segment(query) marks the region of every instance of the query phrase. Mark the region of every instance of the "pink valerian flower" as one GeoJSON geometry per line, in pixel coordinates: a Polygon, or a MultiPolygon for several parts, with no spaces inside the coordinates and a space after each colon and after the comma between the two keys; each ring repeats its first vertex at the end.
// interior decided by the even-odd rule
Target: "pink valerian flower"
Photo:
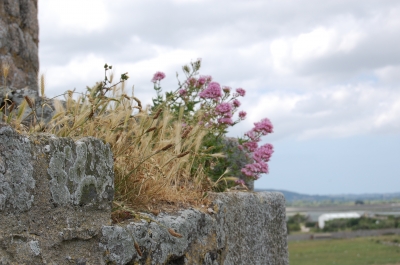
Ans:
{"type": "Polygon", "coordinates": [[[264,162],[260,161],[262,162],[258,162],[251,164],[249,164],[245,165],[245,167],[241,169],[241,172],[248,177],[252,177],[256,179],[258,179],[259,178],[261,173],[268,173],[268,164],[264,162]]]}
{"type": "Polygon", "coordinates": [[[150,80],[154,83],[158,81],[160,81],[165,78],[165,73],[161,72],[156,72],[154,75],[152,80],[150,80]]]}
{"type": "Polygon", "coordinates": [[[241,88],[237,88],[236,90],[237,94],[243,97],[245,96],[246,91],[245,90],[241,88]]]}
{"type": "Polygon", "coordinates": [[[249,152],[253,152],[258,148],[258,144],[257,142],[249,141],[250,142],[246,142],[241,145],[246,148],[249,152]]]}
{"type": "Polygon", "coordinates": [[[243,151],[244,149],[245,148],[241,145],[239,145],[237,146],[239,150],[243,151]]]}
{"type": "Polygon", "coordinates": [[[181,95],[179,96],[183,96],[187,94],[187,90],[183,89],[181,89],[177,92],[181,95]]]}
{"type": "Polygon", "coordinates": [[[254,151],[253,158],[256,162],[260,163],[261,162],[268,162],[273,152],[273,146],[270,144],[265,144],[254,151]]]}
{"type": "Polygon", "coordinates": [[[231,90],[231,88],[227,86],[225,86],[221,89],[226,93],[229,93],[231,90]]]}
{"type": "Polygon", "coordinates": [[[233,122],[231,118],[223,117],[224,118],[219,118],[218,121],[218,123],[222,124],[226,124],[231,125],[233,124],[233,122]]]}
{"type": "Polygon", "coordinates": [[[241,179],[237,179],[235,182],[236,184],[241,185],[245,185],[245,181],[241,179]]]}
{"type": "Polygon", "coordinates": [[[239,100],[235,99],[234,99],[232,103],[234,107],[239,107],[241,104],[239,100]]]}
{"type": "Polygon", "coordinates": [[[212,81],[212,77],[210,76],[200,76],[197,81],[200,86],[210,82],[212,81]]]}
{"type": "Polygon", "coordinates": [[[222,114],[228,113],[232,111],[232,105],[229,103],[221,103],[217,105],[215,109],[217,113],[222,114]]]}
{"type": "Polygon", "coordinates": [[[255,131],[252,130],[250,131],[246,133],[245,132],[245,136],[246,136],[251,139],[251,141],[255,142],[259,142],[260,140],[259,136],[257,135],[255,131]]]}
{"type": "Polygon", "coordinates": [[[244,120],[247,114],[245,111],[240,111],[239,114],[238,113],[240,119],[243,120],[244,120]]]}
{"type": "Polygon", "coordinates": [[[267,135],[265,134],[272,133],[273,131],[273,126],[269,119],[265,118],[258,122],[254,123],[254,127],[255,126],[252,130],[256,132],[260,133],[263,135],[267,135]]]}
{"type": "Polygon", "coordinates": [[[212,99],[217,99],[221,97],[222,95],[221,88],[218,82],[211,82],[207,87],[206,89],[199,93],[199,95],[201,98],[212,99]]]}

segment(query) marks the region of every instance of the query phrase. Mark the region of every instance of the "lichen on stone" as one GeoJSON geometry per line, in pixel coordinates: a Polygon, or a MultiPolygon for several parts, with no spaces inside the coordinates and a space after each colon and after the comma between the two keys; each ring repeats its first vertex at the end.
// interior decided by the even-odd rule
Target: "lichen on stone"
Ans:
{"type": "Polygon", "coordinates": [[[50,178],[50,188],[54,202],[58,205],[64,205],[72,203],[74,205],[94,205],[99,204],[99,207],[103,207],[101,201],[110,201],[113,195],[108,193],[113,190],[113,162],[109,146],[104,144],[100,141],[93,138],[88,137],[75,142],[68,138],[52,139],[51,146],[49,154],[50,160],[48,171],[50,178]]]}

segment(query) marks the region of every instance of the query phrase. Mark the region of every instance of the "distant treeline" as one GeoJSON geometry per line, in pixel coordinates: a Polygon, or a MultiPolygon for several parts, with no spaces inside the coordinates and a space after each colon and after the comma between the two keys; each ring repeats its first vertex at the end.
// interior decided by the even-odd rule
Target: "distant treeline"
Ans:
{"type": "Polygon", "coordinates": [[[293,232],[297,232],[301,230],[301,225],[311,229],[311,232],[330,232],[347,231],[366,230],[377,229],[396,228],[400,228],[400,216],[392,216],[370,217],[363,216],[359,218],[337,219],[326,221],[323,229],[318,228],[318,222],[310,221],[306,215],[296,214],[296,215],[289,217],[287,221],[287,228],[288,234],[293,232]]]}
{"type": "Polygon", "coordinates": [[[381,202],[400,202],[400,193],[367,194],[355,194],[333,195],[310,195],[287,191],[283,190],[263,189],[256,189],[254,190],[259,192],[266,191],[281,192],[285,197],[287,204],[292,206],[315,205],[347,204],[371,204],[381,202]]]}

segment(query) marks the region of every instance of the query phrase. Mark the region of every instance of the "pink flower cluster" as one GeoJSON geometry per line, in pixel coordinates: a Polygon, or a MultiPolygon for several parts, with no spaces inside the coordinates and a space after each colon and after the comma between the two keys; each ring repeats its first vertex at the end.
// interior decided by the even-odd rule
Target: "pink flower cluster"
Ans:
{"type": "Polygon", "coordinates": [[[237,88],[236,90],[237,94],[243,97],[245,96],[246,91],[245,90],[241,88],[237,88]]]}
{"type": "Polygon", "coordinates": [[[273,147],[272,145],[267,143],[254,151],[253,157],[256,162],[260,163],[263,161],[268,162],[273,152],[273,147]]]}
{"type": "Polygon", "coordinates": [[[244,120],[247,114],[245,111],[240,111],[239,114],[239,118],[242,120],[244,120]]]}
{"type": "Polygon", "coordinates": [[[260,163],[247,164],[241,171],[242,173],[248,177],[253,177],[254,179],[258,179],[262,173],[268,173],[268,164],[264,162],[260,162],[260,163]]]}
{"type": "Polygon", "coordinates": [[[219,99],[222,95],[220,84],[216,82],[210,82],[206,89],[201,92],[200,92],[199,96],[202,98],[209,99],[219,99]]]}
{"type": "Polygon", "coordinates": [[[223,114],[230,113],[232,110],[232,105],[229,103],[221,103],[217,105],[215,109],[218,114],[223,114]]]}
{"type": "Polygon", "coordinates": [[[205,85],[203,84],[210,83],[212,81],[212,77],[210,76],[200,76],[197,81],[200,86],[205,85]]]}
{"type": "Polygon", "coordinates": [[[250,131],[245,134],[246,137],[248,137],[248,140],[238,147],[242,150],[244,149],[249,152],[253,153],[253,158],[255,162],[251,164],[247,164],[241,171],[245,176],[249,177],[253,177],[254,179],[258,179],[262,173],[268,173],[268,165],[267,163],[270,159],[272,155],[273,151],[273,146],[270,144],[266,144],[258,147],[258,142],[260,142],[260,137],[269,133],[273,133],[273,128],[272,124],[269,119],[265,118],[258,122],[254,123],[254,128],[250,131]]]}
{"type": "Polygon", "coordinates": [[[231,125],[233,124],[232,117],[232,105],[229,103],[221,103],[217,105],[215,109],[216,113],[222,116],[222,117],[218,119],[218,123],[223,124],[231,125]]]}
{"type": "Polygon", "coordinates": [[[254,132],[261,133],[262,135],[266,135],[273,132],[273,126],[269,119],[265,118],[258,122],[254,123],[255,127],[253,129],[254,132]]]}
{"type": "Polygon", "coordinates": [[[253,152],[257,150],[258,146],[258,143],[256,142],[251,141],[243,143],[243,145],[249,152],[253,152]]]}
{"type": "MultiPolygon", "coordinates": [[[[181,100],[187,105],[189,101],[195,104],[201,102],[200,108],[204,110],[203,118],[197,123],[209,129],[211,133],[217,133],[226,132],[226,127],[234,125],[240,121],[245,119],[247,114],[244,110],[238,113],[239,119],[233,123],[232,116],[241,105],[241,102],[236,98],[245,96],[246,92],[243,88],[237,88],[233,94],[231,94],[231,88],[227,86],[221,87],[219,83],[213,82],[211,76],[201,76],[197,78],[193,77],[188,78],[184,84],[179,89],[177,93],[181,100]],[[199,101],[197,97],[201,97],[199,101]]],[[[265,144],[259,147],[260,137],[273,132],[273,126],[269,119],[265,118],[260,121],[255,123],[253,129],[245,134],[246,139],[237,147],[245,152],[249,159],[251,154],[254,162],[244,166],[241,171],[245,176],[257,179],[264,173],[268,173],[268,164],[273,152],[273,146],[270,144],[265,144]]],[[[153,77],[152,82],[155,83],[165,78],[164,72],[156,72],[153,77]]],[[[244,180],[238,180],[238,184],[244,184],[244,180]]],[[[158,92],[161,88],[155,88],[158,92]]]]}
{"type": "Polygon", "coordinates": [[[235,99],[234,99],[232,104],[233,104],[234,107],[239,107],[241,104],[239,100],[235,99]]]}
{"type": "Polygon", "coordinates": [[[165,78],[165,73],[161,72],[156,72],[153,77],[151,81],[154,83],[158,81],[160,81],[165,78]]]}
{"type": "Polygon", "coordinates": [[[229,117],[223,117],[218,119],[218,123],[222,124],[233,125],[233,122],[231,118],[229,117]]]}
{"type": "MultiPolygon", "coordinates": [[[[197,94],[202,99],[211,99],[211,102],[203,102],[201,108],[208,105],[209,120],[207,120],[207,115],[203,115],[205,119],[203,123],[206,127],[219,127],[219,125],[233,125],[237,123],[232,121],[232,117],[236,110],[241,104],[237,97],[245,95],[246,91],[241,88],[237,88],[236,92],[230,100],[230,102],[225,102],[229,97],[231,90],[231,88],[227,86],[221,88],[220,84],[216,82],[212,82],[212,76],[200,76],[199,78],[191,77],[185,81],[185,86],[177,91],[179,96],[186,102],[194,99],[190,98],[197,94]]],[[[164,73],[158,72],[153,76],[153,82],[159,81],[165,77],[164,73]]],[[[246,116],[246,112],[240,110],[238,121],[244,120],[246,116]]]]}

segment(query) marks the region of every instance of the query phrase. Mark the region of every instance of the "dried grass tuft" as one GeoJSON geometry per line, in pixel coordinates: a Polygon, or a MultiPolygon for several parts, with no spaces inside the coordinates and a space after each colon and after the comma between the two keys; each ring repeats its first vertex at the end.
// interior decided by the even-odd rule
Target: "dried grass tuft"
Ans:
{"type": "MultiPolygon", "coordinates": [[[[47,126],[46,131],[64,137],[80,138],[86,136],[91,136],[101,139],[109,144],[114,155],[115,183],[115,200],[128,203],[138,209],[148,209],[150,204],[172,204],[180,202],[195,204],[201,203],[203,196],[204,188],[201,180],[205,178],[202,170],[193,172],[192,167],[200,155],[199,147],[205,134],[199,127],[189,128],[182,132],[182,119],[175,120],[167,109],[159,109],[155,115],[150,115],[150,109],[143,109],[138,98],[127,96],[122,86],[113,88],[109,97],[102,96],[98,97],[95,93],[88,93],[74,100],[70,94],[66,95],[64,104],[58,101],[54,103],[56,112],[52,120],[47,126]],[[139,108],[139,112],[133,111],[139,108]]],[[[90,91],[98,89],[95,85],[90,91]]]]}
{"type": "MultiPolygon", "coordinates": [[[[0,118],[6,121],[19,131],[28,133],[41,132],[47,132],[60,137],[70,137],[77,139],[88,136],[97,137],[110,145],[114,158],[115,182],[115,203],[127,205],[135,210],[157,211],[165,206],[199,205],[204,203],[206,199],[206,191],[212,187],[203,170],[204,166],[202,162],[204,156],[200,147],[206,133],[200,126],[188,127],[182,130],[182,114],[177,118],[161,105],[156,109],[151,111],[147,108],[143,108],[140,100],[133,95],[127,96],[122,82],[128,78],[125,73],[121,78],[121,85],[117,86],[105,87],[105,81],[87,89],[87,93],[79,94],[74,91],[68,91],[63,94],[65,101],[53,100],[52,104],[44,97],[45,89],[45,79],[42,75],[40,84],[42,108],[52,105],[55,111],[51,121],[46,124],[36,117],[37,112],[34,100],[26,96],[22,104],[16,108],[12,104],[0,118]],[[27,117],[33,118],[29,126],[24,126],[23,121],[26,117],[27,107],[31,110],[27,117]]],[[[117,207],[115,211],[115,217],[118,221],[126,212],[117,207]]]]}

